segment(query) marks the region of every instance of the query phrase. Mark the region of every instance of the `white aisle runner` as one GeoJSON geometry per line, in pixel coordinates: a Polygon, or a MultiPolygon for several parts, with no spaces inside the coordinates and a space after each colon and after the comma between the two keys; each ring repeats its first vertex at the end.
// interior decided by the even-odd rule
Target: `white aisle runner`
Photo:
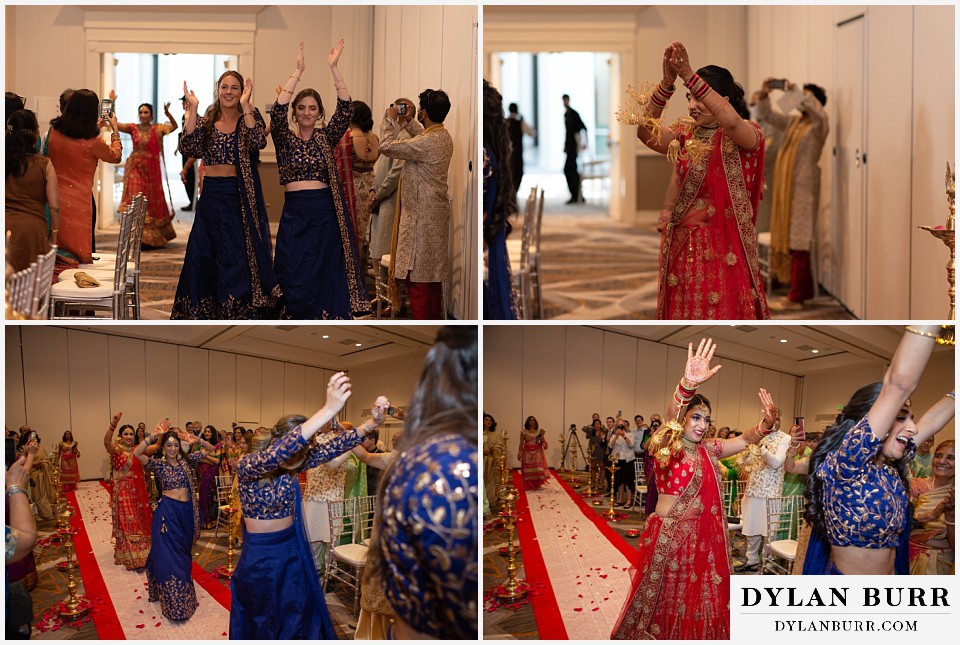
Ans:
{"type": "Polygon", "coordinates": [[[536,536],[568,637],[573,640],[609,639],[626,597],[630,590],[629,563],[625,556],[616,548],[560,485],[553,475],[540,490],[525,491],[536,536]]]}
{"type": "Polygon", "coordinates": [[[111,544],[112,524],[109,492],[98,482],[81,482],[76,492],[77,501],[94,554],[112,603],[127,639],[147,639],[151,640],[170,639],[182,640],[205,639],[226,639],[229,625],[229,611],[208,594],[200,585],[195,584],[199,605],[194,615],[188,620],[181,623],[170,621],[161,615],[160,602],[148,603],[145,571],[130,571],[119,565],[114,565],[114,550],[111,544]]]}

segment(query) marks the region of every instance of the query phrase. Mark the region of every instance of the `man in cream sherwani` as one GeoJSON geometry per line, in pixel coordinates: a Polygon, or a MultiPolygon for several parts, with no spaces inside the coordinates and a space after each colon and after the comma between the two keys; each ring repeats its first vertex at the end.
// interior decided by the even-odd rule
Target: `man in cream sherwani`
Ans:
{"type": "Polygon", "coordinates": [[[746,537],[747,545],[746,562],[735,568],[735,572],[750,572],[758,570],[760,548],[767,531],[767,522],[766,499],[782,496],[785,469],[784,464],[791,437],[781,431],[778,429],[744,452],[741,461],[742,466],[750,472],[742,503],[742,534],[746,537]]]}
{"type": "Polygon", "coordinates": [[[388,157],[404,160],[399,187],[399,210],[394,222],[391,271],[391,297],[394,307],[398,306],[396,281],[407,280],[414,319],[443,319],[442,295],[444,282],[448,275],[449,222],[451,214],[451,202],[448,193],[448,172],[453,153],[453,139],[442,123],[451,109],[449,98],[444,91],[428,89],[420,93],[417,119],[400,126],[396,105],[387,109],[380,130],[380,153],[388,157]],[[407,140],[399,140],[401,127],[413,136],[407,140]]]}

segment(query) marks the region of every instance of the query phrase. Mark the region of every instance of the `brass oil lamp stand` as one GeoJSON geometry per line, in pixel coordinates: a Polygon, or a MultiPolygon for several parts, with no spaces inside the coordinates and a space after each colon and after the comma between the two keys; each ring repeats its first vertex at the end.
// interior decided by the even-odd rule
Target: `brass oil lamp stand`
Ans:
{"type": "Polygon", "coordinates": [[[942,241],[948,248],[950,252],[950,257],[946,266],[947,272],[947,279],[949,286],[948,292],[950,303],[948,319],[955,320],[955,194],[955,169],[951,169],[948,161],[946,176],[946,190],[949,212],[945,227],[920,226],[920,228],[929,232],[936,238],[942,241]]]}
{"type": "Polygon", "coordinates": [[[606,468],[610,473],[610,506],[608,510],[603,512],[602,515],[611,521],[619,521],[617,518],[617,513],[614,508],[614,502],[616,495],[614,484],[615,473],[619,468],[616,462],[612,461],[610,466],[606,468]]]}
{"type": "Polygon", "coordinates": [[[68,578],[67,587],[69,595],[67,599],[63,601],[59,607],[58,613],[63,619],[73,620],[86,614],[89,607],[88,599],[78,594],[79,583],[76,575],[78,567],[76,560],[76,555],[72,530],[69,527],[69,520],[75,513],[72,507],[66,502],[62,511],[58,512],[58,526],[63,527],[58,529],[61,539],[65,543],[67,554],[67,564],[66,569],[68,578]]]}
{"type": "Polygon", "coordinates": [[[593,466],[593,460],[592,456],[588,454],[587,457],[588,467],[587,488],[585,492],[584,490],[584,495],[588,497],[592,497],[595,492],[592,486],[594,477],[593,466]]]}
{"type": "Polygon", "coordinates": [[[514,537],[516,521],[516,513],[515,508],[516,496],[512,489],[506,492],[504,499],[505,508],[500,514],[505,520],[508,532],[507,559],[507,580],[504,584],[501,591],[497,593],[498,600],[513,601],[526,597],[525,581],[517,578],[517,560],[516,555],[518,551],[514,544],[514,537]]]}

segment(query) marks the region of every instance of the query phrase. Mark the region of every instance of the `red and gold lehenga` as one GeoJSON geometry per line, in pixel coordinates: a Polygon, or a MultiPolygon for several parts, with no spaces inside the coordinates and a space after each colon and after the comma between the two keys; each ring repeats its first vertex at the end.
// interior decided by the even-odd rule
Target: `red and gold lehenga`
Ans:
{"type": "Polygon", "coordinates": [[[698,147],[687,143],[697,141],[702,154],[680,154],[676,166],[680,186],[669,222],[662,228],[657,319],[768,319],[769,315],[759,268],[755,222],[763,184],[764,140],[759,127],[751,122],[758,136],[757,149],[752,151],[741,148],[718,127],[710,136],[709,130],[701,127],[694,129],[688,121],[682,120],[672,126],[681,150],[698,147]]]}
{"type": "Polygon", "coordinates": [[[122,565],[131,570],[145,567],[151,544],[151,527],[153,514],[148,500],[144,469],[140,463],[132,454],[117,447],[112,455],[113,467],[113,489],[111,499],[111,507],[113,519],[113,537],[115,541],[115,564],[122,565]]]}
{"type": "Polygon", "coordinates": [[[699,640],[729,639],[729,585],[730,567],[728,557],[726,523],[723,514],[717,462],[723,441],[704,441],[692,456],[693,473],[690,482],[679,496],[666,516],[651,515],[639,543],[637,557],[630,570],[632,579],[631,590],[610,639],[699,640]]]}
{"type": "Polygon", "coordinates": [[[170,124],[152,124],[148,133],[142,133],[136,124],[125,124],[121,130],[130,134],[133,141],[133,149],[124,166],[123,192],[120,208],[126,208],[131,202],[133,197],[139,193],[143,193],[147,200],[147,214],[142,233],[142,243],[151,247],[164,247],[168,241],[177,237],[171,222],[174,216],[165,199],[161,167],[162,151],[162,137],[170,131],[170,124]]]}
{"type": "Polygon", "coordinates": [[[539,489],[547,481],[549,474],[545,456],[545,451],[547,444],[543,437],[542,433],[530,434],[521,430],[520,466],[525,490],[539,489]]]}

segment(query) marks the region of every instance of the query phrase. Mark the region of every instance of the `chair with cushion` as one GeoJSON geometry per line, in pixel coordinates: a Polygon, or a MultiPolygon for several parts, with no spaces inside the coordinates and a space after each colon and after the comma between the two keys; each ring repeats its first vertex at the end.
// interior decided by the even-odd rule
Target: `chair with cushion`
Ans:
{"type": "Polygon", "coordinates": [[[120,212],[120,230],[113,274],[107,282],[101,282],[100,286],[91,288],[83,288],[76,283],[76,271],[66,277],[61,274],[60,281],[51,288],[52,319],[87,319],[98,313],[109,313],[109,317],[116,320],[125,319],[127,315],[126,296],[129,247],[135,224],[135,214],[132,206],[120,212]]]}
{"type": "Polygon", "coordinates": [[[805,498],[801,495],[766,498],[767,531],[761,556],[760,573],[769,573],[790,575],[796,558],[798,542],[797,537],[802,521],[802,511],[805,498]]]}

